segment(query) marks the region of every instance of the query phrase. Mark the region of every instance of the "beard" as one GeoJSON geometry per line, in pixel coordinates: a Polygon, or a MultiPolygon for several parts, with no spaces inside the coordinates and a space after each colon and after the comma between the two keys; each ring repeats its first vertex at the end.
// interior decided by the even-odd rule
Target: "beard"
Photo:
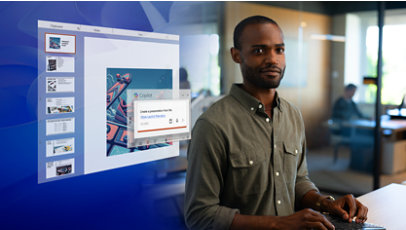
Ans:
{"type": "Polygon", "coordinates": [[[262,67],[253,68],[246,65],[241,65],[241,68],[242,74],[245,80],[253,85],[258,88],[267,89],[275,88],[279,87],[281,81],[284,75],[285,69],[287,67],[282,68],[278,67],[279,66],[269,64],[268,66],[262,67]],[[269,71],[273,71],[272,75],[266,73],[269,71]]]}

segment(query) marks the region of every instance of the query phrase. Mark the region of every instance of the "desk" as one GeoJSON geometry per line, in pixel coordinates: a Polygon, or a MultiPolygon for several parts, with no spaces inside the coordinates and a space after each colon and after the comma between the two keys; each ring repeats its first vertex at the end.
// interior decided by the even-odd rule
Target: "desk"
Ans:
{"type": "Polygon", "coordinates": [[[386,227],[387,230],[401,230],[406,228],[406,189],[406,185],[394,184],[389,185],[374,191],[366,194],[357,198],[358,200],[368,207],[368,217],[367,222],[386,227]]]}
{"type": "MultiPolygon", "coordinates": [[[[387,174],[392,174],[401,172],[406,170],[406,120],[381,120],[382,146],[382,173],[387,174]]],[[[360,148],[351,150],[356,153],[351,155],[351,167],[357,169],[357,167],[364,171],[368,168],[371,170],[372,159],[373,135],[373,130],[375,127],[375,121],[365,120],[352,120],[348,121],[343,121],[338,123],[329,121],[329,127],[338,127],[350,129],[350,134],[347,138],[349,143],[351,143],[355,146],[361,146],[360,148]],[[367,152],[362,153],[362,149],[366,149],[368,146],[367,152]],[[364,129],[367,132],[359,132],[364,129]]]]}
{"type": "MultiPolygon", "coordinates": [[[[382,120],[381,123],[381,127],[384,131],[386,129],[398,132],[402,131],[406,131],[406,120],[401,119],[403,120],[382,120]]],[[[342,126],[347,127],[361,128],[368,129],[374,129],[375,127],[375,121],[368,120],[362,119],[358,119],[356,120],[352,120],[339,122],[342,126]]],[[[335,122],[331,120],[329,120],[327,125],[331,126],[338,122],[335,122]]]]}
{"type": "MultiPolygon", "coordinates": [[[[381,126],[382,132],[386,137],[392,136],[393,140],[396,140],[397,135],[401,133],[406,131],[406,120],[385,120],[381,121],[381,126]]],[[[365,120],[353,120],[349,121],[345,121],[340,124],[344,127],[349,127],[363,129],[374,129],[375,127],[375,121],[365,120]]]]}

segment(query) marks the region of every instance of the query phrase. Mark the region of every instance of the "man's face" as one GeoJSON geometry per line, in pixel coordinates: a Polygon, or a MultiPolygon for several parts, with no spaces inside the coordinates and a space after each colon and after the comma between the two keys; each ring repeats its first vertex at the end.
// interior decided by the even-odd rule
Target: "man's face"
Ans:
{"type": "Polygon", "coordinates": [[[286,64],[285,63],[285,58],[283,36],[282,32],[276,25],[269,23],[262,23],[258,24],[252,24],[245,27],[240,38],[240,42],[241,46],[240,50],[233,48],[232,51],[233,60],[240,64],[241,69],[244,80],[244,84],[249,84],[257,88],[268,89],[278,87],[284,74],[286,64]]]}
{"type": "Polygon", "coordinates": [[[347,95],[346,96],[347,98],[352,99],[356,92],[356,88],[352,89],[350,89],[345,91],[347,95]]]}

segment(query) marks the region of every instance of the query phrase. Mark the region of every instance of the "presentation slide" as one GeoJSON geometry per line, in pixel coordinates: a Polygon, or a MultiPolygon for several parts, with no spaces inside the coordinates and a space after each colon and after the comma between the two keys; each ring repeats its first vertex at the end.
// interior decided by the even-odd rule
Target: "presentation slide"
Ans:
{"type": "Polygon", "coordinates": [[[51,135],[64,134],[71,133],[75,132],[75,118],[63,118],[61,119],[54,119],[46,120],[46,136],[51,135]]]}
{"type": "Polygon", "coordinates": [[[62,139],[50,140],[46,141],[46,156],[48,157],[61,155],[74,153],[74,138],[64,138],[66,139],[62,139]]]}
{"type": "Polygon", "coordinates": [[[70,92],[74,92],[74,77],[47,77],[46,80],[46,92],[49,93],[59,93],[70,92]]]}
{"type": "Polygon", "coordinates": [[[74,162],[74,158],[70,158],[70,159],[55,161],[47,162],[46,165],[46,178],[50,178],[57,177],[69,174],[74,174],[75,168],[74,162]]]}
{"type": "Polygon", "coordinates": [[[126,89],[172,89],[172,98],[178,98],[179,80],[178,76],[179,62],[179,44],[165,43],[86,37],[84,41],[85,81],[85,130],[92,130],[92,132],[85,132],[85,154],[84,171],[88,173],[125,166],[179,155],[179,142],[166,143],[154,146],[148,145],[141,148],[127,148],[128,135],[126,113],[128,108],[126,89]],[[102,145],[99,143],[107,143],[102,145]]]}
{"type": "Polygon", "coordinates": [[[58,53],[75,54],[76,52],[76,36],[74,35],[61,34],[45,33],[45,49],[47,53],[58,53]]]}
{"type": "Polygon", "coordinates": [[[57,98],[47,98],[46,103],[46,107],[47,114],[56,114],[69,113],[73,113],[74,111],[74,104],[75,98],[73,97],[61,97],[57,98]]]}
{"type": "Polygon", "coordinates": [[[71,73],[75,71],[75,66],[74,57],[53,56],[47,56],[46,59],[46,71],[49,72],[69,72],[71,73]]]}
{"type": "MultiPolygon", "coordinates": [[[[134,88],[138,87],[149,88],[154,87],[154,89],[148,89],[146,94],[141,94],[145,97],[148,95],[152,96],[157,91],[167,91],[171,93],[167,95],[167,98],[172,98],[173,93],[171,88],[172,82],[172,69],[142,69],[120,68],[108,68],[106,77],[107,93],[106,103],[107,123],[107,141],[108,145],[106,155],[111,156],[133,152],[141,149],[131,148],[132,147],[138,147],[129,144],[129,136],[132,136],[131,129],[128,128],[134,108],[132,108],[131,99],[128,101],[129,96],[128,95],[134,88]]],[[[169,146],[170,143],[161,142],[160,145],[149,145],[149,143],[145,143],[142,145],[148,145],[148,150],[157,147],[169,146]]],[[[162,96],[160,94],[153,96],[162,96]]]]}

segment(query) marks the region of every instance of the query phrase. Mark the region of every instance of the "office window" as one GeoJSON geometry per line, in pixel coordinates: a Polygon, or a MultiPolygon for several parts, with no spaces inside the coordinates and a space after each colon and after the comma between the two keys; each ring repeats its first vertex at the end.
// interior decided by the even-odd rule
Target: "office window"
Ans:
{"type": "MultiPolygon", "coordinates": [[[[406,24],[402,24],[398,25],[385,25],[383,32],[383,70],[382,87],[382,104],[394,104],[396,105],[400,103],[403,96],[406,92],[406,79],[404,76],[406,72],[406,65],[404,64],[406,60],[406,52],[401,52],[406,50],[406,45],[404,42],[406,39],[406,24]]],[[[378,37],[378,26],[370,26],[367,30],[366,38],[367,64],[367,74],[372,76],[376,75],[377,59],[378,37]]],[[[371,103],[374,101],[374,97],[376,90],[374,86],[369,86],[365,93],[365,101],[371,103]]]]}
{"type": "MultiPolygon", "coordinates": [[[[354,96],[356,101],[368,103],[374,103],[376,96],[376,86],[372,85],[362,85],[362,78],[365,76],[375,77],[377,68],[378,40],[379,33],[377,23],[376,13],[372,12],[368,13],[348,14],[346,26],[346,50],[345,83],[356,83],[359,87],[358,93],[354,96]]],[[[406,45],[404,41],[406,38],[406,19],[405,10],[386,10],[385,23],[383,31],[383,65],[382,88],[382,103],[385,104],[399,105],[406,91],[406,78],[403,76],[406,71],[406,67],[404,64],[406,60],[406,45]]]]}
{"type": "Polygon", "coordinates": [[[198,95],[205,90],[210,91],[212,95],[220,96],[220,68],[218,60],[219,48],[219,35],[214,33],[212,34],[204,34],[186,35],[181,38],[181,44],[188,48],[186,49],[182,49],[180,54],[181,56],[181,65],[187,69],[189,76],[189,80],[191,84],[191,90],[194,97],[198,95]]]}

